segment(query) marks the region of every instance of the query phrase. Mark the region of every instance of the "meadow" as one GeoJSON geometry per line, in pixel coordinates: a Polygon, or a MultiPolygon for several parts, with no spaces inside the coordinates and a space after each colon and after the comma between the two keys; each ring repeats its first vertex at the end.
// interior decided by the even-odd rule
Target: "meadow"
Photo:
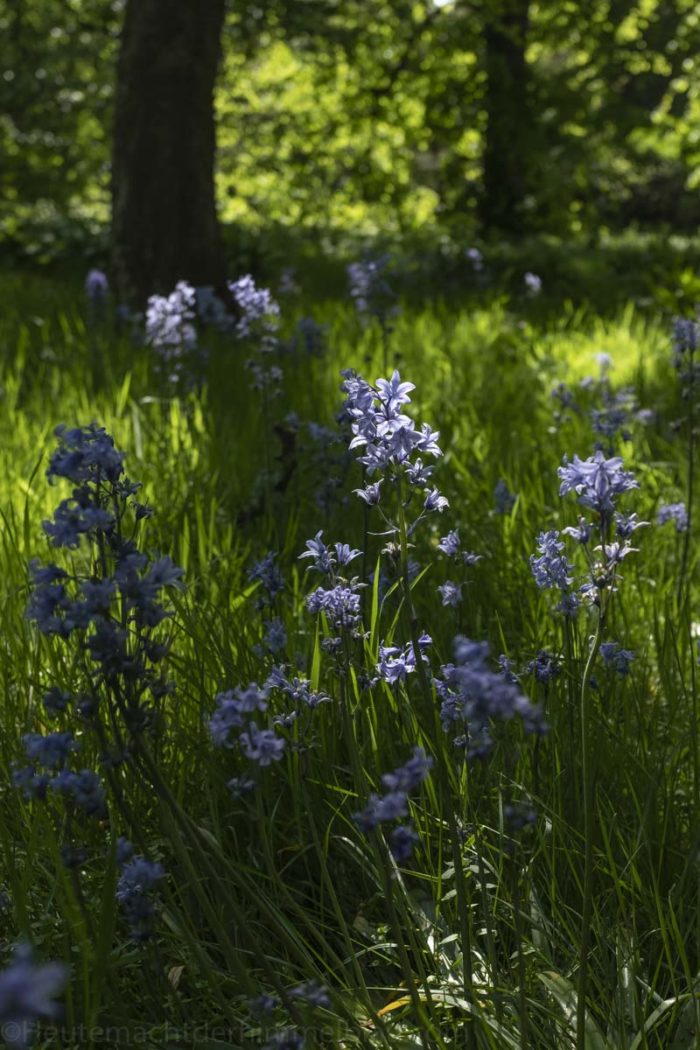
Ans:
{"type": "Polygon", "coordinates": [[[327,297],[278,279],[270,283],[280,314],[268,306],[230,331],[197,323],[160,343],[102,293],[86,298],[80,282],[5,272],[0,279],[0,667],[4,727],[0,739],[0,1016],[6,1044],[73,1047],[468,1048],[472,1050],[690,1050],[700,1044],[698,610],[693,481],[698,404],[697,335],[689,297],[596,307],[571,305],[519,269],[498,292],[479,283],[477,262],[464,258],[466,298],[393,293],[377,279],[327,297]]]}

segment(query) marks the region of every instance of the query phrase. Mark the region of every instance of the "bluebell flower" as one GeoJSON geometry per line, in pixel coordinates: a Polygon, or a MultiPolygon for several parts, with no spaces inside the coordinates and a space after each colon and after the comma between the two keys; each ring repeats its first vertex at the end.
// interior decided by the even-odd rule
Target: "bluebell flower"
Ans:
{"type": "Polygon", "coordinates": [[[53,519],[44,521],[42,527],[54,546],[75,549],[79,546],[83,536],[92,532],[110,533],[116,524],[113,514],[99,506],[82,507],[70,498],[61,502],[54,513],[53,519]]]}
{"type": "Polygon", "coordinates": [[[688,528],[688,513],[685,503],[681,502],[677,502],[660,506],[657,515],[657,523],[663,525],[670,521],[675,522],[676,532],[681,533],[686,532],[688,528]]]}
{"type": "Polygon", "coordinates": [[[390,792],[401,791],[409,793],[417,789],[425,780],[434,764],[433,759],[426,754],[423,748],[415,747],[411,758],[402,766],[390,773],[384,774],[381,778],[382,785],[390,792]]]}
{"type": "MultiPolygon", "coordinates": [[[[379,652],[379,663],[375,666],[379,678],[392,685],[405,681],[408,674],[413,673],[416,668],[416,658],[413,645],[410,641],[402,650],[395,646],[388,646],[380,645],[379,652]]],[[[426,658],[421,652],[421,657],[425,662],[426,658]]]]}
{"type": "Polygon", "coordinates": [[[388,282],[386,273],[390,258],[388,254],[374,258],[368,258],[349,264],[346,269],[349,285],[349,291],[358,312],[361,316],[373,314],[384,322],[395,308],[394,295],[388,282]]]}
{"type": "Polygon", "coordinates": [[[319,530],[314,538],[305,542],[307,550],[299,556],[300,559],[309,558],[313,558],[313,568],[325,575],[330,575],[332,571],[335,561],[334,555],[322,539],[322,530],[319,530]]]}
{"type": "Polygon", "coordinates": [[[117,590],[115,581],[111,579],[84,580],[79,586],[84,600],[83,604],[89,618],[96,616],[103,616],[108,614],[117,590]]]}
{"type": "Polygon", "coordinates": [[[248,715],[258,711],[262,712],[267,709],[268,691],[267,686],[260,687],[254,682],[244,688],[239,687],[217,694],[215,699],[217,706],[213,716],[209,722],[209,728],[214,744],[218,746],[232,746],[230,736],[232,729],[241,729],[246,723],[248,715]]]}
{"type": "Polygon", "coordinates": [[[330,655],[336,655],[342,650],[343,641],[341,636],[337,636],[335,637],[326,637],[321,640],[321,646],[322,650],[330,655]]]}
{"type": "Polygon", "coordinates": [[[239,338],[246,338],[260,337],[263,341],[273,339],[278,326],[280,308],[268,289],[257,286],[252,276],[247,274],[228,284],[228,288],[240,311],[240,317],[236,326],[236,333],[239,338]]]}
{"type": "Polygon", "coordinates": [[[535,658],[526,665],[526,673],[534,675],[536,681],[542,684],[547,684],[561,673],[561,669],[555,655],[544,650],[539,650],[535,658]]]}
{"type": "Polygon", "coordinates": [[[256,786],[256,781],[249,777],[237,776],[230,779],[227,783],[227,787],[233,799],[239,800],[252,792],[256,786]]]}
{"type": "Polygon", "coordinates": [[[351,628],[356,626],[360,620],[361,600],[358,591],[360,584],[352,580],[349,584],[339,584],[329,589],[319,587],[306,597],[307,609],[313,614],[324,613],[327,617],[330,624],[334,629],[351,628]]]}
{"type": "Polygon", "coordinates": [[[84,283],[84,288],[86,296],[90,303],[94,305],[102,304],[106,299],[109,289],[108,280],[104,272],[96,268],[89,270],[84,283]]]}
{"type": "Polygon", "coordinates": [[[267,648],[270,652],[274,654],[284,649],[287,643],[287,636],[286,631],[280,619],[276,618],[268,621],[264,624],[264,641],[267,648]]]}
{"type": "Polygon", "coordinates": [[[338,444],[340,440],[338,433],[326,426],[312,421],[306,422],[306,427],[310,437],[315,444],[319,446],[321,451],[325,451],[333,445],[338,444]]]}
{"type": "Polygon", "coordinates": [[[606,569],[609,570],[618,564],[630,553],[637,552],[638,548],[632,548],[626,540],[621,543],[617,542],[595,546],[594,551],[603,551],[606,561],[606,569]]]}
{"type": "Polygon", "coordinates": [[[389,843],[391,852],[396,861],[400,863],[404,862],[409,859],[420,839],[414,828],[410,825],[399,825],[392,830],[389,839],[389,843]]]}
{"type": "Polygon", "coordinates": [[[75,772],[64,769],[50,779],[51,788],[67,795],[72,798],[76,805],[88,815],[102,817],[106,811],[104,790],[98,774],[89,770],[75,772]]]}
{"type": "Polygon", "coordinates": [[[157,886],[166,874],[161,863],[149,861],[144,856],[133,856],[124,866],[116,886],[116,899],[123,908],[133,940],[142,941],[149,939],[152,933],[152,923],[155,912],[154,893],[157,886]]]}
{"type": "Polygon", "coordinates": [[[429,512],[437,511],[441,512],[449,506],[449,501],[435,488],[427,493],[424,503],[424,509],[429,512]]]}
{"type": "Polygon", "coordinates": [[[133,557],[122,558],[117,565],[115,576],[126,610],[132,614],[133,620],[139,627],[155,627],[169,614],[159,601],[160,593],[164,588],[174,587],[182,588],[183,570],[174,564],[168,556],[164,556],[154,562],[140,575],[141,562],[133,557]]]}
{"type": "Polygon", "coordinates": [[[606,665],[622,677],[627,676],[629,673],[631,662],[635,659],[635,655],[632,651],[624,649],[616,642],[603,642],[600,647],[601,655],[606,665]]]}
{"type": "Polygon", "coordinates": [[[53,715],[64,712],[69,706],[72,700],[71,694],[55,686],[49,689],[43,696],[42,701],[45,709],[48,714],[53,715]]]}
{"type": "Polygon", "coordinates": [[[603,517],[610,517],[615,509],[615,497],[639,486],[631,473],[622,469],[622,460],[619,456],[606,459],[602,451],[598,450],[593,456],[582,462],[576,454],[570,464],[565,456],[563,465],[557,471],[561,480],[560,495],[573,491],[577,494],[581,504],[594,510],[603,517]]]}
{"type": "Polygon", "coordinates": [[[540,533],[538,540],[538,546],[539,556],[534,555],[530,556],[530,566],[537,585],[540,589],[556,588],[566,592],[573,581],[572,571],[573,567],[563,552],[565,547],[556,529],[540,533]]]}
{"type": "Polygon", "coordinates": [[[72,626],[66,622],[66,614],[71,610],[73,605],[65,586],[62,582],[40,584],[36,587],[30,597],[26,612],[27,618],[36,623],[38,628],[43,634],[50,635],[58,634],[65,637],[71,632],[72,626]]]}
{"type": "Polygon", "coordinates": [[[303,353],[309,356],[321,357],[326,349],[327,331],[327,326],[319,324],[312,316],[304,316],[297,321],[296,327],[289,344],[290,349],[295,353],[303,353]]]}
{"type": "Polygon", "coordinates": [[[438,544],[438,549],[450,557],[456,557],[460,554],[461,548],[461,544],[458,530],[451,530],[444,538],[443,536],[438,544]]]}
{"type": "MultiPolygon", "coordinates": [[[[367,835],[381,824],[404,818],[408,813],[408,794],[419,787],[428,775],[433,763],[425,754],[422,748],[415,747],[411,758],[401,767],[390,773],[382,776],[382,785],[386,789],[383,795],[372,792],[364,809],[353,814],[353,820],[361,831],[367,835]]],[[[395,844],[399,854],[396,859],[406,859],[416,842],[407,833],[398,831],[396,837],[395,844]],[[408,849],[410,839],[411,849],[407,852],[401,852],[408,849]]]]}
{"type": "Polygon", "coordinates": [[[240,743],[246,757],[261,767],[266,767],[282,759],[286,743],[284,739],[280,737],[272,730],[260,730],[256,723],[250,722],[248,726],[248,731],[240,734],[240,743]]]}
{"type": "Polygon", "coordinates": [[[39,801],[45,801],[50,782],[49,774],[39,774],[33,766],[25,767],[19,767],[15,765],[12,772],[12,782],[14,787],[21,791],[23,798],[28,801],[35,799],[39,801]]]}
{"type": "Polygon", "coordinates": [[[442,678],[436,680],[436,688],[441,701],[441,721],[445,732],[457,730],[459,735],[455,739],[455,743],[466,748],[468,757],[481,756],[489,752],[491,743],[488,725],[492,720],[508,721],[516,717],[521,719],[526,732],[542,732],[545,727],[540,709],[532,705],[521,692],[517,684],[489,668],[487,662],[489,647],[487,642],[477,643],[459,635],[455,640],[455,663],[441,667],[442,678]]]}
{"type": "Polygon", "coordinates": [[[428,488],[431,476],[434,472],[434,467],[431,465],[424,465],[422,460],[419,456],[414,462],[406,465],[406,475],[409,485],[415,488],[428,488]]]}
{"type": "Polygon", "coordinates": [[[263,558],[252,565],[248,572],[248,580],[260,582],[270,600],[274,599],[284,588],[284,581],[276,562],[276,552],[270,552],[263,558]]]}
{"type": "Polygon", "coordinates": [[[113,440],[105,429],[92,422],[89,426],[69,428],[64,425],[59,425],[54,432],[59,441],[59,446],[52,454],[46,473],[49,480],[58,477],[64,478],[76,484],[101,480],[113,483],[118,482],[123,472],[124,454],[116,450],[113,440]]]}
{"type": "Polygon", "coordinates": [[[592,531],[592,525],[586,521],[585,517],[580,517],[579,522],[577,526],[570,526],[563,529],[562,533],[570,536],[578,543],[584,546],[589,542],[592,531]]]}
{"type": "Polygon", "coordinates": [[[352,548],[347,544],[335,542],[335,559],[338,566],[345,567],[362,554],[361,550],[352,548]]]}
{"type": "Polygon", "coordinates": [[[557,611],[561,612],[564,617],[571,619],[575,619],[580,609],[581,602],[579,596],[575,593],[562,593],[559,601],[556,607],[557,611]]]}
{"type": "Polygon", "coordinates": [[[155,349],[164,361],[171,361],[195,350],[197,345],[196,318],[196,294],[194,288],[185,281],[179,281],[170,296],[153,295],[148,298],[146,313],[146,343],[155,349]]]}
{"type": "Polygon", "coordinates": [[[484,262],[483,255],[479,249],[475,247],[471,247],[465,250],[465,256],[470,262],[475,273],[480,273],[484,267],[484,262]]]}
{"type": "Polygon", "coordinates": [[[462,602],[462,585],[448,580],[443,584],[439,585],[437,589],[441,596],[443,606],[456,607],[462,602]]]}
{"type": "Polygon", "coordinates": [[[79,745],[75,740],[72,732],[55,732],[44,735],[37,733],[25,734],[22,739],[27,757],[30,762],[48,769],[54,769],[65,764],[72,753],[79,749],[79,745]]]}
{"type": "Polygon", "coordinates": [[[282,667],[273,667],[265,684],[267,689],[278,689],[297,706],[303,706],[313,711],[322,703],[330,702],[331,698],[327,693],[312,688],[311,682],[307,679],[296,676],[290,678],[285,673],[282,667]]]}
{"type": "Polygon", "coordinates": [[[692,320],[680,318],[675,318],[673,322],[672,339],[674,351],[677,356],[693,353],[700,347],[700,324],[692,320]]]}
{"type": "Polygon", "coordinates": [[[361,831],[365,833],[375,829],[382,823],[404,818],[408,812],[408,798],[406,793],[401,791],[394,791],[383,795],[374,793],[370,795],[365,809],[353,814],[353,819],[361,831]]]}
{"type": "Polygon", "coordinates": [[[379,487],[384,479],[380,478],[380,480],[364,486],[364,488],[354,488],[355,495],[360,497],[366,503],[368,507],[376,507],[380,500],[382,494],[379,487]]]}
{"type": "Polygon", "coordinates": [[[628,390],[623,390],[613,393],[605,386],[604,391],[604,398],[603,407],[593,409],[591,413],[592,426],[595,433],[607,438],[609,443],[619,433],[623,440],[630,440],[631,434],[627,426],[628,421],[634,407],[634,397],[632,392],[628,390]]]}
{"type": "Polygon", "coordinates": [[[509,515],[516,503],[517,495],[511,492],[505,480],[501,478],[497,483],[493,492],[494,502],[496,513],[503,515],[509,515]]]}
{"type": "Polygon", "coordinates": [[[497,661],[500,669],[500,672],[507,681],[513,684],[518,684],[518,676],[514,673],[515,663],[504,654],[500,654],[497,661]]]}
{"type": "Polygon", "coordinates": [[[534,297],[540,294],[542,290],[542,280],[540,276],[532,272],[526,272],[523,279],[525,284],[526,292],[529,296],[534,297]]]}
{"type": "Polygon", "coordinates": [[[118,866],[122,867],[128,863],[132,858],[134,854],[134,848],[131,842],[121,835],[117,840],[116,847],[116,859],[118,866]]]}
{"type": "Polygon", "coordinates": [[[408,393],[414,386],[401,381],[398,371],[394,372],[391,378],[378,380],[376,388],[371,387],[365,380],[346,370],[343,388],[346,394],[345,411],[350,420],[353,435],[349,449],[364,448],[364,453],[357,458],[366,466],[368,474],[392,468],[407,470],[414,454],[437,456],[441,454],[437,441],[439,437],[426,423],[417,431],[411,418],[402,412],[401,408],[410,401],[408,393]]]}
{"type": "Polygon", "coordinates": [[[134,659],[129,653],[127,645],[128,636],[126,631],[114,623],[104,620],[99,620],[95,624],[93,633],[86,638],[87,646],[91,657],[95,662],[100,664],[105,675],[112,677],[122,674],[131,674],[138,670],[138,666],[134,659]]]}
{"type": "Polygon", "coordinates": [[[15,1050],[23,1050],[31,1044],[37,1021],[56,1019],[60,1012],[59,1007],[55,1001],[64,989],[68,979],[68,968],[58,963],[38,964],[34,962],[32,950],[27,944],[17,946],[11,963],[0,972],[0,1030],[7,1045],[15,1050]]]}
{"type": "Polygon", "coordinates": [[[657,418],[657,414],[653,409],[647,408],[641,408],[636,412],[635,417],[638,423],[644,426],[649,426],[654,424],[657,418]]]}

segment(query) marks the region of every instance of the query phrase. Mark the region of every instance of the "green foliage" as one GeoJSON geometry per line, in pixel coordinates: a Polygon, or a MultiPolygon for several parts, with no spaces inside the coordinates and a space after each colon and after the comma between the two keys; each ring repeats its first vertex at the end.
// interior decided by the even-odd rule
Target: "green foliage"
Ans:
{"type": "MultiPolygon", "coordinates": [[[[223,37],[223,57],[216,103],[219,125],[217,184],[222,219],[262,231],[277,224],[324,233],[447,231],[459,242],[473,235],[483,188],[483,158],[488,136],[486,31],[499,10],[490,0],[350,3],[282,1],[231,5],[223,37]]],[[[597,231],[666,224],[689,231],[697,227],[700,156],[696,132],[700,107],[696,71],[700,23],[693,0],[670,4],[655,0],[597,0],[590,4],[532,1],[526,43],[528,132],[513,163],[527,173],[522,209],[525,230],[589,236],[597,231]]],[[[104,0],[67,4],[53,2],[12,4],[5,0],[0,16],[5,52],[0,146],[4,156],[0,220],[0,237],[8,249],[45,261],[87,244],[89,234],[107,222],[111,115],[122,4],[104,0]]]]}

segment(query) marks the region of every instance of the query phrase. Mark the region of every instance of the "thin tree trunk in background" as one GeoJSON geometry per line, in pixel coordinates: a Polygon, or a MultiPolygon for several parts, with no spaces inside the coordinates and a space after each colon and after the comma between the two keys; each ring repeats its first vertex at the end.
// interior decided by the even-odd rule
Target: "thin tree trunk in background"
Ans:
{"type": "Polygon", "coordinates": [[[215,203],[214,180],[215,129],[213,95],[219,60],[225,0],[127,0],[117,75],[113,143],[112,194],[113,269],[116,286],[125,301],[142,306],[150,293],[170,291],[179,279],[222,287],[225,278],[222,244],[215,203]]]}
{"type": "Polygon", "coordinates": [[[500,229],[516,232],[522,231],[525,221],[523,206],[528,190],[528,160],[532,146],[532,119],[528,100],[529,84],[526,50],[529,19],[529,0],[487,0],[487,16],[485,28],[485,62],[487,81],[485,103],[487,120],[483,162],[483,193],[480,205],[480,217],[485,230],[500,229]]]}

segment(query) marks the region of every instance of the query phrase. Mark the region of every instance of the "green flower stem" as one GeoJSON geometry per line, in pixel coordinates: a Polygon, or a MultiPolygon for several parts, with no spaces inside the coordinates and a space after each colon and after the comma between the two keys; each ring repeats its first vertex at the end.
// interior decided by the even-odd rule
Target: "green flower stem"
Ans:
{"type": "MultiPolygon", "coordinates": [[[[586,997],[588,985],[588,955],[590,942],[593,887],[593,833],[595,813],[595,790],[590,733],[591,697],[590,683],[594,664],[603,638],[605,618],[605,605],[601,604],[596,629],[582,678],[580,703],[582,780],[584,811],[584,846],[585,850],[583,894],[576,1028],[576,1050],[586,1050],[586,997]]],[[[601,595],[601,603],[606,600],[601,595]]]]}
{"type": "MultiPolygon", "coordinates": [[[[449,771],[444,758],[444,750],[441,743],[443,734],[433,693],[420,653],[418,623],[411,595],[411,586],[408,562],[408,538],[402,485],[400,480],[398,486],[400,556],[404,598],[408,616],[410,636],[415,658],[416,670],[424,699],[433,713],[433,718],[437,759],[436,767],[449,829],[451,851],[455,875],[456,894],[460,925],[460,933],[463,967],[463,993],[471,1011],[475,1011],[471,963],[472,958],[470,920],[471,903],[464,872],[456,817],[452,799],[449,771]]],[[[476,1046],[474,1026],[468,1022],[466,1029],[467,1048],[471,1050],[476,1046]]]]}

